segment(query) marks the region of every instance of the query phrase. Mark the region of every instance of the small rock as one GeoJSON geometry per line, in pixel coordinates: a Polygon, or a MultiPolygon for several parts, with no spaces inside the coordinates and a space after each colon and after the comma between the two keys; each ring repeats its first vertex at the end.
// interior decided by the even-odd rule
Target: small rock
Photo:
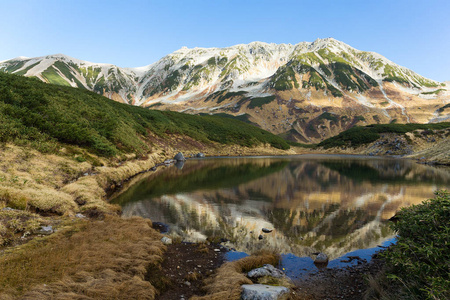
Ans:
{"type": "Polygon", "coordinates": [[[189,287],[190,285],[191,287],[191,283],[189,281],[185,281],[184,284],[189,287]]]}
{"type": "Polygon", "coordinates": [[[152,228],[157,230],[161,233],[163,234],[169,232],[169,226],[167,224],[160,222],[152,222],[152,228]]]}
{"type": "Polygon", "coordinates": [[[161,241],[165,244],[167,245],[172,244],[172,239],[169,238],[165,236],[161,238],[161,241]]]}
{"type": "Polygon", "coordinates": [[[54,232],[52,228],[52,226],[41,226],[41,228],[39,232],[41,234],[46,234],[46,235],[50,234],[54,232]]]}
{"type": "Polygon", "coordinates": [[[197,153],[196,156],[198,158],[204,158],[205,156],[205,154],[203,153],[197,153]]]}
{"type": "Polygon", "coordinates": [[[74,216],[77,218],[86,218],[83,214],[79,213],[78,213],[74,216]]]}
{"type": "Polygon", "coordinates": [[[82,175],[87,176],[89,175],[89,173],[85,173],[82,175]]]}
{"type": "Polygon", "coordinates": [[[157,169],[155,166],[150,169],[152,171],[156,171],[157,169]]]}
{"type": "Polygon", "coordinates": [[[269,233],[273,231],[273,229],[262,228],[262,231],[265,233],[269,233]]]}
{"type": "Polygon", "coordinates": [[[328,264],[328,262],[329,260],[327,255],[323,253],[319,253],[315,259],[314,262],[314,264],[328,264]]]}
{"type": "Polygon", "coordinates": [[[279,286],[273,286],[258,284],[246,284],[241,286],[242,290],[241,299],[244,300],[274,300],[286,298],[289,293],[289,289],[285,287],[279,286]]]}
{"type": "Polygon", "coordinates": [[[179,152],[175,155],[174,160],[179,161],[184,161],[186,160],[182,152],[179,152]]]}
{"type": "Polygon", "coordinates": [[[220,252],[220,249],[214,249],[215,252],[220,252]]]}
{"type": "Polygon", "coordinates": [[[269,264],[265,264],[263,267],[257,268],[250,271],[247,275],[250,278],[257,278],[265,276],[269,276],[277,278],[281,278],[285,276],[285,274],[280,270],[269,264]]]}

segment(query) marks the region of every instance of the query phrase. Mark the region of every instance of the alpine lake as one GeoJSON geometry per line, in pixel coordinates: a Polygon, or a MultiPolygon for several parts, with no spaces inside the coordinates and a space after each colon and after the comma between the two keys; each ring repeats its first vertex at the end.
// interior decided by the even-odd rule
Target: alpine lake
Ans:
{"type": "Polygon", "coordinates": [[[340,155],[299,155],[278,157],[237,157],[190,159],[154,172],[144,173],[125,183],[123,188],[111,197],[111,202],[122,205],[124,217],[139,216],[167,225],[167,234],[185,242],[218,241],[230,250],[226,255],[226,260],[233,260],[266,249],[281,254],[280,266],[290,278],[301,278],[304,274],[318,271],[314,264],[314,253],[323,252],[329,257],[328,268],[340,268],[353,265],[365,260],[369,261],[374,253],[396,241],[395,234],[389,226],[390,220],[400,208],[419,203],[434,196],[434,191],[450,187],[450,168],[423,165],[407,159],[340,155]],[[262,232],[263,228],[273,230],[268,233],[262,232]]]}

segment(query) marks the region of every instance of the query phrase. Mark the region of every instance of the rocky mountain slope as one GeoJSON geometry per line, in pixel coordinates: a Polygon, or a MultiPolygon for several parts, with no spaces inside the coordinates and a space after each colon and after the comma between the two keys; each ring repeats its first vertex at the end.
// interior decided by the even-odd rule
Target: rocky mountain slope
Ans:
{"type": "Polygon", "coordinates": [[[377,123],[438,122],[450,119],[450,95],[448,84],[430,80],[392,62],[377,53],[360,51],[332,38],[296,44],[271,44],[256,42],[224,48],[183,48],[164,57],[155,63],[141,68],[121,68],[113,65],[92,63],[60,55],[53,55],[36,58],[17,58],[0,63],[1,71],[39,78],[46,82],[83,88],[97,92],[117,101],[151,108],[181,111],[197,114],[220,114],[253,123],[262,128],[296,141],[307,142],[318,142],[353,126],[377,123]]]}

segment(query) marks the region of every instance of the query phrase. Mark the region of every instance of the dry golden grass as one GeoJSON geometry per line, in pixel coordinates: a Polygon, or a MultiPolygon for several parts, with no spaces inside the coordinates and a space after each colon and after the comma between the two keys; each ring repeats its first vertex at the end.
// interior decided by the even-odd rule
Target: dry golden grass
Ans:
{"type": "MultiPolygon", "coordinates": [[[[152,167],[160,160],[159,153],[152,154],[145,160],[133,160],[135,155],[125,155],[121,158],[127,161],[121,163],[109,162],[110,166],[98,167],[94,168],[89,162],[77,162],[78,154],[72,156],[64,150],[59,155],[43,154],[29,148],[7,145],[0,148],[0,208],[8,206],[14,208],[61,215],[66,214],[72,215],[77,212],[94,211],[102,213],[112,213],[116,214],[121,210],[118,206],[109,204],[105,200],[105,190],[139,173],[152,167]],[[84,176],[87,172],[90,176],[84,176]]],[[[92,154],[83,153],[84,156],[94,157],[92,154]]],[[[102,160],[102,164],[108,163],[102,160]]]]}
{"type": "Polygon", "coordinates": [[[247,277],[245,273],[255,268],[260,267],[265,264],[271,264],[276,265],[279,260],[279,256],[271,253],[261,253],[263,254],[249,256],[236,261],[226,263],[218,269],[215,275],[206,279],[204,288],[207,293],[206,295],[201,297],[195,296],[190,299],[193,300],[238,300],[241,296],[241,285],[246,284],[252,284],[252,281],[247,277]]]}
{"type": "Polygon", "coordinates": [[[140,218],[122,219],[118,217],[107,216],[103,221],[79,221],[45,238],[36,239],[14,250],[3,254],[0,259],[0,298],[4,300],[8,297],[28,299],[154,299],[157,291],[145,278],[148,269],[153,265],[158,265],[162,260],[164,246],[160,241],[160,234],[151,228],[151,222],[140,218]]]}

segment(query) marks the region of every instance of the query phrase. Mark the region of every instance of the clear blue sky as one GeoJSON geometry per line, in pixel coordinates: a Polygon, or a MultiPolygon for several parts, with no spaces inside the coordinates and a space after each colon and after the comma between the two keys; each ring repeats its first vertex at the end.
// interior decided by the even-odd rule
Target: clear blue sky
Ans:
{"type": "Polygon", "coordinates": [[[111,63],[121,67],[135,67],[147,65],[182,47],[223,47],[255,41],[295,44],[304,41],[313,41],[317,38],[333,37],[361,50],[378,52],[394,62],[409,68],[426,77],[441,81],[450,80],[450,0],[444,0],[351,0],[293,1],[237,0],[166,0],[154,1],[122,0],[0,0],[0,60],[23,56],[33,57],[61,53],[77,58],[94,62],[111,63]]]}

